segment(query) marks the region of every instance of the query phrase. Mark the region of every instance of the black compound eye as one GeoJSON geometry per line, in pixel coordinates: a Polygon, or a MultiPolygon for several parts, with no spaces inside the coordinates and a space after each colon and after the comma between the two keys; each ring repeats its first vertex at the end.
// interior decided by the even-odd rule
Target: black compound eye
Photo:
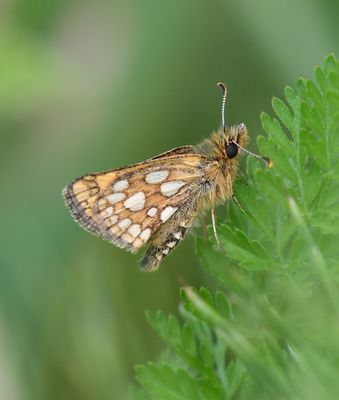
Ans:
{"type": "Polygon", "coordinates": [[[235,144],[231,142],[230,144],[226,145],[226,155],[230,158],[231,158],[235,157],[238,153],[238,148],[235,144]]]}

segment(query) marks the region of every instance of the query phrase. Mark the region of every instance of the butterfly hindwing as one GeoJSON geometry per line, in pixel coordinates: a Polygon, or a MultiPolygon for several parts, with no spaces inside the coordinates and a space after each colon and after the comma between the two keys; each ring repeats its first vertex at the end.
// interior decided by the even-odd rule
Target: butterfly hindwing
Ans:
{"type": "Polygon", "coordinates": [[[183,203],[175,215],[157,231],[150,241],[150,243],[146,253],[140,263],[141,268],[146,271],[152,271],[158,268],[161,261],[166,256],[183,240],[187,231],[191,225],[196,215],[198,198],[190,196],[185,203],[183,203]]]}

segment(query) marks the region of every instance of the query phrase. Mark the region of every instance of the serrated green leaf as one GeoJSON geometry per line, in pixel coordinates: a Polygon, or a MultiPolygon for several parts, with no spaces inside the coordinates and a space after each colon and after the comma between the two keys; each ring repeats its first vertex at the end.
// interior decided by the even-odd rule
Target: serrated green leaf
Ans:
{"type": "Polygon", "coordinates": [[[158,310],[157,312],[145,311],[146,317],[150,324],[156,329],[157,329],[160,334],[165,330],[166,325],[166,321],[167,317],[165,315],[162,311],[158,310]]]}
{"type": "Polygon", "coordinates": [[[236,260],[245,268],[253,269],[257,270],[265,268],[274,267],[274,261],[269,256],[264,247],[258,242],[254,240],[249,240],[244,233],[236,229],[232,230],[228,226],[224,226],[220,235],[220,240],[228,256],[236,260]]]}
{"type": "Polygon", "coordinates": [[[146,316],[149,322],[162,338],[166,340],[172,345],[179,345],[182,343],[181,330],[180,326],[176,318],[172,315],[167,316],[162,312],[159,309],[156,313],[148,311],[146,312],[146,316]]]}
{"type": "Polygon", "coordinates": [[[322,191],[320,195],[319,210],[322,211],[326,210],[331,207],[337,204],[338,204],[339,199],[338,198],[338,186],[335,182],[331,185],[327,185],[322,191]]]}
{"type": "Polygon", "coordinates": [[[305,243],[303,238],[298,237],[293,240],[293,241],[291,246],[288,246],[287,250],[288,254],[287,255],[290,260],[291,260],[290,264],[290,268],[295,268],[299,266],[301,262],[305,261],[307,259],[307,255],[305,247],[305,243]]]}
{"type": "Polygon", "coordinates": [[[177,319],[172,315],[171,314],[168,318],[168,325],[166,329],[167,333],[172,339],[172,341],[176,343],[177,344],[181,344],[182,342],[181,332],[181,328],[177,319]]]}
{"type": "MultiPolygon", "coordinates": [[[[296,174],[296,168],[295,163],[294,156],[286,153],[277,146],[271,138],[265,141],[258,137],[258,144],[261,151],[265,154],[273,161],[273,165],[274,171],[276,171],[281,175],[287,178],[292,182],[297,180],[296,174]]],[[[291,149],[295,147],[291,144],[291,149]]]]}
{"type": "Polygon", "coordinates": [[[129,391],[129,398],[132,400],[151,400],[150,398],[145,391],[141,389],[136,387],[132,387],[129,391]]]}
{"type": "Polygon", "coordinates": [[[202,362],[205,367],[213,367],[214,362],[214,358],[212,353],[211,352],[211,348],[212,350],[213,346],[211,342],[207,343],[200,343],[199,350],[200,355],[201,359],[202,362]]]}
{"type": "Polygon", "coordinates": [[[316,84],[312,81],[311,80],[307,80],[306,82],[307,96],[313,103],[317,110],[321,116],[322,119],[325,119],[326,115],[325,110],[324,100],[322,95],[316,84]]]}
{"type": "MultiPolygon", "coordinates": [[[[286,134],[284,133],[278,120],[274,119],[274,120],[270,119],[264,112],[261,115],[263,127],[266,132],[269,132],[270,137],[277,147],[282,149],[288,154],[292,155],[292,147],[291,143],[288,139],[286,134]]],[[[257,137],[257,142],[263,143],[265,140],[263,136],[257,137]]]]}
{"type": "Polygon", "coordinates": [[[163,400],[185,400],[189,399],[196,400],[203,400],[203,399],[196,381],[185,371],[181,370],[174,372],[169,365],[157,365],[150,363],[146,366],[140,366],[136,367],[136,377],[139,382],[150,394],[150,395],[163,400]]]}
{"type": "Polygon", "coordinates": [[[265,193],[269,193],[269,202],[273,203],[275,207],[280,203],[283,203],[283,199],[287,196],[287,192],[284,187],[280,176],[275,176],[269,171],[262,170],[258,170],[256,174],[256,182],[257,188],[260,192],[265,193]]]}
{"type": "Polygon", "coordinates": [[[211,294],[205,287],[201,287],[199,290],[199,293],[200,297],[204,299],[204,301],[211,305],[212,307],[216,306],[214,304],[214,300],[211,294]]]}
{"type": "Polygon", "coordinates": [[[339,72],[335,70],[332,70],[329,74],[329,76],[328,76],[331,86],[335,88],[339,88],[339,72]]]}
{"type": "Polygon", "coordinates": [[[314,160],[320,168],[325,169],[327,168],[326,145],[326,144],[322,138],[317,139],[309,132],[303,129],[300,134],[301,138],[302,144],[306,147],[309,154],[314,160]]]}
{"type": "MultiPolygon", "coordinates": [[[[224,272],[227,267],[227,260],[224,255],[214,249],[211,243],[207,243],[203,240],[197,236],[196,241],[196,247],[197,255],[202,265],[204,265],[212,275],[213,275],[219,280],[226,284],[227,284],[227,278],[224,272]]],[[[183,296],[187,296],[184,293],[183,296]]]]}
{"type": "Polygon", "coordinates": [[[235,395],[240,388],[241,385],[246,375],[246,369],[237,359],[235,362],[231,362],[227,369],[228,380],[230,383],[229,392],[229,396],[231,397],[235,395]]]}
{"type": "Polygon", "coordinates": [[[220,314],[225,318],[230,318],[231,314],[231,307],[225,295],[225,294],[220,291],[217,291],[215,298],[216,306],[217,309],[220,314]]]}
{"type": "Polygon", "coordinates": [[[293,88],[287,86],[284,91],[284,94],[287,101],[290,107],[293,109],[296,103],[297,95],[293,88]]]}
{"type": "Polygon", "coordinates": [[[328,84],[326,78],[322,69],[318,66],[317,66],[315,70],[315,74],[317,82],[322,90],[324,93],[327,88],[328,84]]]}
{"type": "Polygon", "coordinates": [[[327,213],[336,217],[339,217],[339,204],[336,204],[332,206],[327,209],[327,213]]]}
{"type": "Polygon", "coordinates": [[[183,347],[186,349],[187,353],[194,357],[198,356],[197,355],[197,348],[195,339],[193,331],[191,327],[186,323],[185,323],[183,327],[182,335],[183,341],[183,347]]]}
{"type": "Polygon", "coordinates": [[[324,131],[324,122],[321,116],[319,111],[316,107],[312,106],[310,106],[304,102],[301,105],[301,112],[307,125],[312,129],[314,133],[315,133],[321,136],[324,131]]]}
{"type": "Polygon", "coordinates": [[[326,90],[324,97],[326,101],[329,108],[329,112],[333,113],[337,112],[339,105],[339,93],[337,90],[331,89],[327,89],[329,90],[326,90]]]}
{"type": "Polygon", "coordinates": [[[293,130],[293,118],[290,110],[281,100],[277,98],[273,98],[272,102],[272,106],[276,114],[290,132],[294,131],[293,130]]]}
{"type": "Polygon", "coordinates": [[[322,212],[320,211],[313,215],[312,220],[312,225],[316,228],[320,230],[323,235],[337,235],[339,234],[339,230],[338,219],[332,214],[325,211],[322,212]]]}
{"type": "Polygon", "coordinates": [[[328,75],[336,67],[337,63],[335,58],[333,54],[330,54],[325,58],[324,63],[324,70],[326,75],[328,75]]]}

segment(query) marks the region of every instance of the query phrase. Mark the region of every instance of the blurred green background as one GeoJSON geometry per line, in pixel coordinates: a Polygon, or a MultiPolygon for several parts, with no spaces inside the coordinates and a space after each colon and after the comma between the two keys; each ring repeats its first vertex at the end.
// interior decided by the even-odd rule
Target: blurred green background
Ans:
{"type": "Polygon", "coordinates": [[[0,5],[0,113],[1,151],[0,310],[0,400],[36,399],[125,399],[133,376],[133,365],[155,358],[161,349],[161,343],[145,321],[144,309],[159,309],[176,313],[180,285],[213,285],[194,256],[194,241],[191,236],[165,261],[157,274],[142,274],[137,267],[138,257],[126,253],[80,229],[72,220],[63,203],[60,190],[71,180],[84,173],[108,169],[140,161],[176,146],[197,143],[220,124],[220,94],[215,84],[222,79],[230,88],[226,116],[227,122],[245,122],[253,138],[249,148],[256,150],[254,137],[261,132],[259,114],[262,110],[270,111],[271,95],[281,96],[285,85],[294,83],[301,75],[311,77],[313,69],[330,50],[339,53],[339,1],[329,0],[272,1],[200,0],[89,1],[3,0],[0,5]]]}

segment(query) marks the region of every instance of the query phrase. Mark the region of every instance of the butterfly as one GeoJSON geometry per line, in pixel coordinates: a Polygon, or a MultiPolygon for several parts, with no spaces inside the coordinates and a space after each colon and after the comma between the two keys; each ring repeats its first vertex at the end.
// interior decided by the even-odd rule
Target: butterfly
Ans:
{"type": "Polygon", "coordinates": [[[142,162],[103,172],[84,175],[68,184],[63,191],[65,202],[73,217],[81,227],[121,248],[134,253],[147,244],[147,251],[139,264],[144,271],[155,271],[162,261],[184,238],[195,217],[208,209],[210,210],[213,229],[217,245],[221,248],[216,228],[215,211],[217,204],[233,197],[233,185],[237,175],[238,165],[237,155],[241,152],[246,152],[266,161],[259,156],[244,149],[248,142],[248,131],[243,123],[230,126],[225,125],[224,112],[227,93],[226,85],[218,83],[222,90],[222,121],[221,128],[197,146],[190,145],[178,147],[142,162]]]}

